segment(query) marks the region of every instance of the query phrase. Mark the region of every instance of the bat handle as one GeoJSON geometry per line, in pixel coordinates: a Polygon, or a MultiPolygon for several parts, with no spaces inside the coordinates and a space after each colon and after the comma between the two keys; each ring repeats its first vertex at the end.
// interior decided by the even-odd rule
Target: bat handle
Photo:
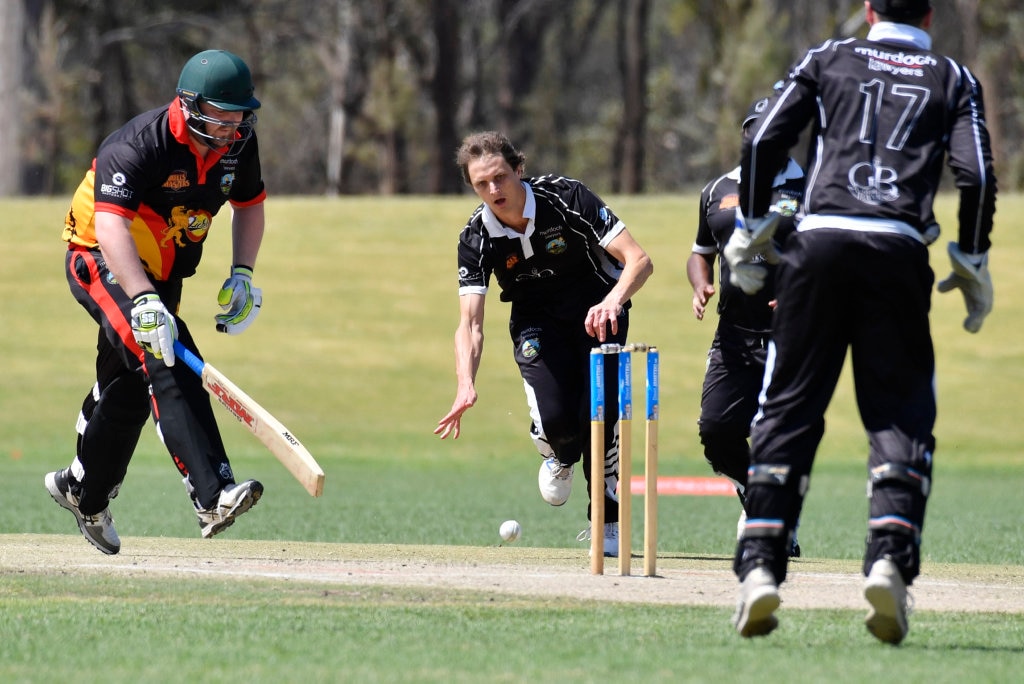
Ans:
{"type": "Polygon", "coordinates": [[[197,376],[201,376],[205,363],[182,343],[181,341],[176,339],[174,342],[174,347],[176,358],[184,362],[197,376]]]}

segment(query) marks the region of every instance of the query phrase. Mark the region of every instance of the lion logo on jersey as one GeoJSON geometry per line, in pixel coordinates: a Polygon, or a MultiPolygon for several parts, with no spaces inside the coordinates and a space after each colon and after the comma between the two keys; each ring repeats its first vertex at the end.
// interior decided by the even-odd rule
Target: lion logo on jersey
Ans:
{"type": "Polygon", "coordinates": [[[172,240],[179,247],[186,247],[185,236],[191,243],[198,243],[203,241],[209,229],[211,221],[209,214],[204,211],[194,212],[181,206],[173,208],[161,241],[160,246],[165,249],[172,240]]]}

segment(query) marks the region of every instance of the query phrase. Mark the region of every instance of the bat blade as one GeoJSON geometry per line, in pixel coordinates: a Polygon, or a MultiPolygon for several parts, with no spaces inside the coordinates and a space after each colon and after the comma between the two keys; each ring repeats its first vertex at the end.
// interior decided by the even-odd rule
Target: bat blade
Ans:
{"type": "Polygon", "coordinates": [[[269,449],[311,496],[318,497],[322,495],[325,473],[315,459],[290,430],[216,368],[197,357],[179,341],[175,341],[175,353],[178,359],[184,361],[189,368],[199,376],[205,389],[269,449]]]}

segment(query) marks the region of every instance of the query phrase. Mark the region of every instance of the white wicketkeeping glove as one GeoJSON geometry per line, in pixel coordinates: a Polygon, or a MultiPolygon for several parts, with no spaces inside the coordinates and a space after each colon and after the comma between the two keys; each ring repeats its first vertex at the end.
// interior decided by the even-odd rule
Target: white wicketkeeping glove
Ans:
{"type": "Polygon", "coordinates": [[[969,332],[974,333],[979,331],[985,318],[992,310],[994,295],[992,282],[987,266],[987,253],[972,255],[963,253],[955,242],[950,242],[947,249],[952,265],[952,271],[946,279],[938,283],[937,288],[941,294],[959,288],[963,295],[968,314],[963,323],[963,327],[969,332]]]}
{"type": "Polygon", "coordinates": [[[167,309],[158,294],[154,292],[147,292],[137,295],[133,300],[134,305],[131,311],[131,325],[134,337],[141,347],[156,358],[162,359],[168,367],[175,365],[175,354],[173,344],[177,334],[175,318],[167,309]]]}
{"type": "Polygon", "coordinates": [[[722,253],[730,268],[730,282],[744,291],[748,295],[758,292],[764,285],[767,272],[764,262],[776,264],[781,258],[771,238],[779,223],[780,214],[772,212],[763,217],[746,221],[741,211],[738,207],[735,211],[735,228],[722,253]]]}
{"type": "Polygon", "coordinates": [[[262,302],[262,293],[260,288],[251,285],[252,269],[244,266],[233,266],[230,275],[224,282],[218,294],[218,302],[220,306],[226,313],[216,315],[216,330],[232,335],[239,334],[249,327],[259,313],[262,302]]]}

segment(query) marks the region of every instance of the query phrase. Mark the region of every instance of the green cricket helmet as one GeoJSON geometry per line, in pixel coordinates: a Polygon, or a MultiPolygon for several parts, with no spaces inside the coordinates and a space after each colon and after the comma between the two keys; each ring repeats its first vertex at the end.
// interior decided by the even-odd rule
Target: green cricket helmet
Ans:
{"type": "Polygon", "coordinates": [[[206,50],[191,57],[183,68],[177,86],[177,95],[187,113],[187,123],[192,133],[208,146],[215,149],[230,145],[226,155],[236,155],[248,139],[252,137],[256,118],[254,111],[262,105],[254,96],[254,88],[250,71],[245,62],[238,56],[224,50],[206,50]],[[234,139],[229,140],[218,138],[207,133],[205,124],[221,125],[223,121],[202,113],[199,107],[200,101],[224,111],[241,111],[245,114],[234,139]]]}

